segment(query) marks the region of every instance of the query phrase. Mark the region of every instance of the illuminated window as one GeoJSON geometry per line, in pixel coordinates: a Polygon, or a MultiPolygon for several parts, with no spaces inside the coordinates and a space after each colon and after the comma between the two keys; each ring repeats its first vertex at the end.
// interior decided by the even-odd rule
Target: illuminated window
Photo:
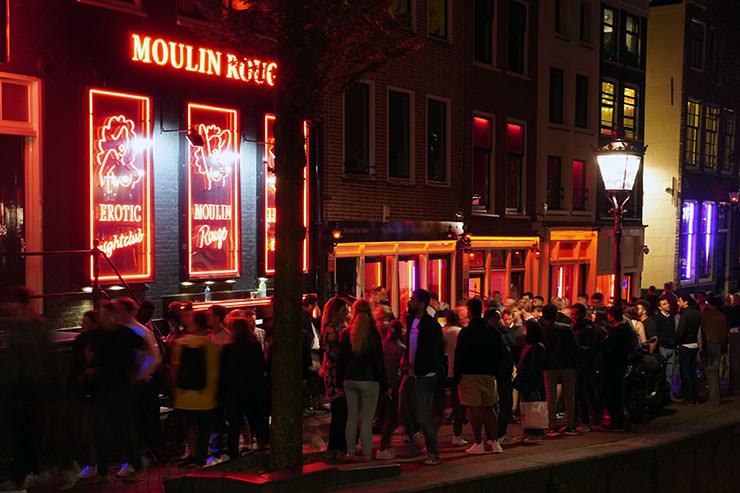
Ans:
{"type": "Polygon", "coordinates": [[[429,12],[428,17],[429,21],[428,28],[428,34],[444,39],[448,39],[448,5],[447,0],[428,0],[428,6],[429,12]]]}
{"type": "Polygon", "coordinates": [[[10,33],[9,24],[9,0],[0,0],[0,29],[3,29],[0,33],[0,63],[7,63],[9,59],[9,31],[10,33]]]}
{"type": "Polygon", "coordinates": [[[616,122],[616,105],[615,101],[616,93],[616,87],[614,83],[602,81],[601,86],[601,109],[600,126],[602,134],[610,135],[614,129],[616,122]]]}
{"type": "Polygon", "coordinates": [[[562,161],[561,157],[552,156],[548,156],[547,161],[546,204],[547,202],[548,209],[556,210],[560,210],[562,207],[561,201],[562,197],[562,161]]]}
{"type": "Polygon", "coordinates": [[[526,73],[526,47],[527,25],[527,7],[523,4],[517,1],[512,0],[509,4],[509,34],[508,43],[509,41],[508,52],[509,56],[508,63],[508,67],[511,72],[522,74],[526,73]]]}
{"type": "Polygon", "coordinates": [[[602,10],[601,35],[601,49],[603,57],[610,60],[617,60],[617,16],[616,9],[605,7],[602,10]]]}
{"type": "Polygon", "coordinates": [[[411,0],[391,0],[391,4],[389,10],[390,13],[393,18],[402,25],[407,27],[411,27],[412,15],[412,11],[411,0]]]}
{"type": "Polygon", "coordinates": [[[493,63],[493,23],[495,8],[494,0],[475,0],[475,60],[484,63],[493,63]]]}
{"type": "Polygon", "coordinates": [[[704,158],[703,163],[706,168],[716,168],[718,155],[718,138],[719,116],[719,108],[707,105],[704,105],[704,130],[703,134],[704,150],[704,158]]]}
{"type": "Polygon", "coordinates": [[[704,70],[705,31],[705,27],[704,24],[694,19],[689,22],[688,29],[688,39],[689,43],[688,52],[688,56],[689,66],[697,69],[704,70]]]}
{"type": "Polygon", "coordinates": [[[693,280],[695,275],[696,267],[695,263],[696,253],[696,210],[697,206],[696,202],[687,201],[682,204],[681,221],[681,228],[680,232],[681,242],[680,246],[681,250],[680,269],[681,281],[693,280]]]}
{"type": "Polygon", "coordinates": [[[549,122],[561,124],[563,123],[563,95],[564,75],[563,70],[557,68],[551,67],[550,72],[549,103],[549,122]]]}
{"type": "Polygon", "coordinates": [[[522,189],[524,146],[524,126],[519,124],[507,123],[507,136],[506,143],[507,157],[506,180],[506,196],[505,203],[507,211],[512,212],[521,212],[523,207],[522,200],[522,189]]]}
{"type": "Polygon", "coordinates": [[[345,149],[345,172],[356,174],[370,174],[370,85],[363,83],[355,83],[345,93],[345,109],[344,113],[345,121],[345,137],[344,141],[345,149]]]}
{"type": "Polygon", "coordinates": [[[365,293],[370,294],[375,289],[380,286],[386,286],[386,258],[382,256],[376,257],[365,257],[365,262],[364,264],[365,268],[364,283],[365,293]]]}
{"type": "Polygon", "coordinates": [[[641,50],[640,27],[640,18],[630,15],[624,15],[624,50],[623,63],[634,66],[640,66],[641,62],[641,50]]]}
{"type": "Polygon", "coordinates": [[[637,111],[639,94],[637,88],[625,87],[623,93],[623,115],[622,124],[625,138],[634,139],[638,137],[637,130],[637,111]]]}
{"type": "Polygon", "coordinates": [[[586,197],[587,193],[586,182],[586,162],[581,160],[573,160],[572,165],[573,169],[572,172],[572,210],[586,210],[586,197]]]}
{"type": "Polygon", "coordinates": [[[410,97],[408,93],[389,91],[388,114],[388,155],[389,177],[396,178],[408,179],[410,175],[410,97]]]}
{"type": "Polygon", "coordinates": [[[472,204],[474,208],[486,209],[490,206],[489,201],[490,177],[490,166],[492,147],[492,119],[480,116],[473,116],[473,153],[472,186],[472,204]]]}
{"type": "Polygon", "coordinates": [[[730,171],[733,169],[735,156],[734,157],[735,141],[735,112],[729,109],[723,110],[724,116],[724,121],[723,134],[724,144],[722,165],[722,169],[730,171]]]}
{"type": "Polygon", "coordinates": [[[580,6],[579,31],[579,38],[581,42],[587,43],[591,43],[591,4],[587,2],[580,2],[580,6]]]}
{"type": "Polygon", "coordinates": [[[701,212],[700,235],[697,239],[697,263],[698,277],[702,279],[711,279],[713,274],[713,269],[714,257],[713,253],[715,246],[715,236],[717,223],[716,212],[716,204],[713,202],[703,202],[701,205],[701,212]]]}
{"type": "Polygon", "coordinates": [[[589,81],[587,76],[576,74],[576,81],[575,106],[575,115],[574,122],[576,127],[583,128],[588,128],[588,102],[589,96],[588,85],[589,81]]]}
{"type": "Polygon", "coordinates": [[[700,103],[688,99],[687,104],[685,132],[684,149],[684,161],[686,165],[692,166],[696,166],[698,162],[699,150],[698,140],[699,138],[700,112],[700,103]]]}
{"type": "Polygon", "coordinates": [[[8,122],[23,122],[25,123],[30,121],[29,102],[29,85],[21,83],[3,81],[1,84],[0,99],[2,106],[2,120],[8,122]]]}
{"type": "Polygon", "coordinates": [[[398,258],[398,281],[399,307],[406,307],[413,291],[420,287],[419,282],[420,273],[419,270],[419,255],[405,256],[398,258]]]}
{"type": "Polygon", "coordinates": [[[432,99],[427,99],[427,177],[429,181],[445,182],[447,178],[447,104],[443,101],[432,99]]]}
{"type": "Polygon", "coordinates": [[[428,283],[428,291],[437,295],[439,301],[445,303],[450,303],[450,266],[449,256],[430,256],[428,263],[428,271],[427,275],[428,283]]]}

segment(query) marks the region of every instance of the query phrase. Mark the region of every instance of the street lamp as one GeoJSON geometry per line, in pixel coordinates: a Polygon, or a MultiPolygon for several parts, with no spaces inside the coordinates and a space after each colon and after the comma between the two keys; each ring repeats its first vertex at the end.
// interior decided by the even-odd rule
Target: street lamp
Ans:
{"type": "Polygon", "coordinates": [[[595,150],[596,157],[611,207],[610,212],[614,218],[614,303],[621,303],[621,250],[622,218],[625,211],[624,207],[629,199],[647,146],[620,138],[615,130],[611,142],[595,150]]]}

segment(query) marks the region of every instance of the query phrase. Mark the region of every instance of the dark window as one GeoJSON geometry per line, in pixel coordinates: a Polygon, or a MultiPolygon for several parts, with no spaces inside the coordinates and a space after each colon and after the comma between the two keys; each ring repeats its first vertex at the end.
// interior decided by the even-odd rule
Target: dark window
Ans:
{"type": "Polygon", "coordinates": [[[622,124],[625,138],[634,139],[638,137],[637,121],[637,117],[639,94],[637,88],[625,87],[623,93],[623,115],[622,124]]]}
{"type": "Polygon", "coordinates": [[[719,74],[719,67],[717,63],[716,57],[717,43],[717,35],[715,30],[710,29],[708,33],[707,40],[707,71],[716,79],[719,74]]]}
{"type": "Polygon", "coordinates": [[[614,129],[616,121],[616,86],[614,83],[606,81],[601,81],[601,88],[600,121],[600,130],[601,134],[610,135],[614,129]]]}
{"type": "Polygon", "coordinates": [[[588,128],[588,77],[576,74],[575,114],[575,127],[588,128]]]}
{"type": "Polygon", "coordinates": [[[492,148],[492,119],[480,116],[473,116],[473,158],[472,181],[472,204],[474,208],[487,209],[489,205],[490,173],[490,163],[492,148]]]}
{"type": "Polygon", "coordinates": [[[735,156],[734,157],[735,139],[735,111],[727,109],[724,112],[723,143],[724,147],[723,152],[722,169],[725,170],[731,171],[733,168],[735,156]]]}
{"type": "Polygon", "coordinates": [[[556,33],[564,35],[567,35],[567,9],[566,0],[555,0],[554,3],[554,28],[556,33]]]}
{"type": "Polygon", "coordinates": [[[697,101],[687,100],[686,120],[684,146],[684,164],[691,166],[696,166],[698,162],[699,150],[699,138],[700,116],[700,105],[697,101]]]}
{"type": "Polygon", "coordinates": [[[524,129],[523,125],[511,123],[507,123],[507,158],[506,181],[506,199],[505,204],[507,210],[519,212],[522,210],[522,184],[523,168],[524,146],[524,129]]]}
{"type": "Polygon", "coordinates": [[[705,26],[701,23],[695,20],[690,20],[688,28],[688,48],[689,64],[691,67],[703,70],[704,66],[705,32],[705,26]]]}
{"type": "Polygon", "coordinates": [[[443,182],[447,180],[446,170],[447,166],[446,135],[447,108],[445,102],[431,99],[428,100],[427,147],[427,178],[431,181],[439,181],[443,182]]]}
{"type": "Polygon", "coordinates": [[[428,3],[429,14],[428,33],[439,38],[448,39],[448,9],[447,0],[429,0],[428,3]]]}
{"type": "Polygon", "coordinates": [[[509,14],[510,18],[509,27],[509,70],[513,72],[523,74],[525,71],[525,62],[527,11],[526,6],[519,2],[515,1],[510,1],[509,8],[509,14]]]}
{"type": "Polygon", "coordinates": [[[492,63],[492,48],[493,42],[492,31],[492,24],[494,16],[494,0],[476,0],[475,5],[475,60],[484,63],[492,63]]]}
{"type": "Polygon", "coordinates": [[[410,98],[409,94],[393,91],[389,91],[388,126],[388,148],[389,176],[396,178],[409,178],[410,158],[410,129],[409,106],[410,98]]]}
{"type": "Polygon", "coordinates": [[[393,18],[402,25],[407,27],[411,27],[412,15],[411,4],[411,0],[391,0],[391,4],[389,10],[390,13],[393,18]]]}
{"type": "Polygon", "coordinates": [[[617,14],[615,9],[604,7],[602,10],[601,37],[601,48],[603,57],[610,60],[617,60],[617,14]]]}
{"type": "Polygon", "coordinates": [[[630,15],[624,15],[624,53],[623,60],[625,64],[636,66],[640,66],[641,60],[641,50],[640,27],[640,18],[630,15]]]}
{"type": "Polygon", "coordinates": [[[563,103],[564,75],[562,69],[552,68],[551,66],[550,71],[549,106],[549,122],[563,124],[563,103]]]}
{"type": "Polygon", "coordinates": [[[573,169],[572,174],[572,210],[586,210],[586,196],[587,192],[586,185],[586,165],[585,161],[577,160],[573,160],[572,165],[573,169]]]}
{"type": "Polygon", "coordinates": [[[362,83],[352,84],[345,95],[345,173],[370,174],[370,85],[362,83]]]}
{"type": "Polygon", "coordinates": [[[591,5],[585,2],[581,2],[580,6],[579,29],[579,40],[585,43],[591,43],[591,5]]]}
{"type": "Polygon", "coordinates": [[[546,202],[549,210],[561,210],[562,206],[561,202],[562,196],[562,160],[560,157],[552,156],[548,156],[547,161],[547,174],[546,197],[546,202]]]}
{"type": "Polygon", "coordinates": [[[719,120],[719,108],[707,105],[704,108],[704,133],[703,137],[704,147],[704,166],[707,168],[716,168],[718,156],[718,142],[719,120]]]}

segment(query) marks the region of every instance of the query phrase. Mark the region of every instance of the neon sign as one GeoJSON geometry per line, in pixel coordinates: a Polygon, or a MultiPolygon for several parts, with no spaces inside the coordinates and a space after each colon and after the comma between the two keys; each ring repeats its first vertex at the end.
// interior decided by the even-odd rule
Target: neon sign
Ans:
{"type": "MultiPolygon", "coordinates": [[[[151,190],[151,143],[150,98],[143,96],[92,89],[89,93],[89,170],[90,248],[97,239],[100,249],[108,256],[125,279],[143,281],[152,279],[151,190]]],[[[109,281],[119,279],[103,260],[100,264],[100,281],[109,281]]],[[[93,262],[91,258],[90,276],[93,280],[93,262]]]]}
{"type": "Polygon", "coordinates": [[[213,278],[234,277],[239,275],[239,258],[240,252],[238,164],[239,160],[239,134],[237,126],[238,115],[236,110],[188,103],[188,128],[194,128],[203,139],[203,146],[198,147],[188,144],[188,264],[188,274],[190,278],[213,278]]]}
{"type": "Polygon", "coordinates": [[[274,86],[277,69],[277,62],[243,57],[210,49],[148,36],[143,36],[133,33],[130,38],[131,46],[131,60],[136,62],[166,66],[172,69],[180,70],[240,81],[248,84],[274,86]]]}
{"type": "MultiPolygon", "coordinates": [[[[276,190],[276,176],[274,172],[275,162],[274,147],[274,129],[275,115],[267,114],[264,121],[265,127],[265,155],[264,159],[265,169],[265,210],[264,214],[265,254],[265,273],[270,274],[275,272],[276,224],[277,219],[275,198],[276,190]]],[[[306,234],[304,238],[302,252],[302,262],[303,272],[308,272],[308,190],[307,165],[304,165],[303,174],[303,185],[302,208],[303,224],[306,229],[306,234]]],[[[308,163],[308,124],[304,121],[304,142],[305,162],[308,163]]]]}

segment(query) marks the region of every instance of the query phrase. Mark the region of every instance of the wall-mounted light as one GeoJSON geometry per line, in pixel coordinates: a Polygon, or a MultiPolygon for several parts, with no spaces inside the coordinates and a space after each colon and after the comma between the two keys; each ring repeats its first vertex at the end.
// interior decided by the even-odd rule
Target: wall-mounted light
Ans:
{"type": "Polygon", "coordinates": [[[736,204],[739,202],[740,198],[740,191],[732,191],[734,192],[729,192],[729,199],[730,203],[736,204]]]}
{"type": "Polygon", "coordinates": [[[533,243],[531,247],[530,248],[530,253],[534,255],[538,261],[541,255],[541,251],[539,246],[537,243],[533,243]]]}
{"type": "Polygon", "coordinates": [[[647,245],[643,245],[641,249],[642,253],[645,255],[649,254],[650,251],[648,246],[647,245]]]}
{"type": "Polygon", "coordinates": [[[180,283],[183,286],[193,286],[194,283],[189,281],[184,281],[180,283]]]}

